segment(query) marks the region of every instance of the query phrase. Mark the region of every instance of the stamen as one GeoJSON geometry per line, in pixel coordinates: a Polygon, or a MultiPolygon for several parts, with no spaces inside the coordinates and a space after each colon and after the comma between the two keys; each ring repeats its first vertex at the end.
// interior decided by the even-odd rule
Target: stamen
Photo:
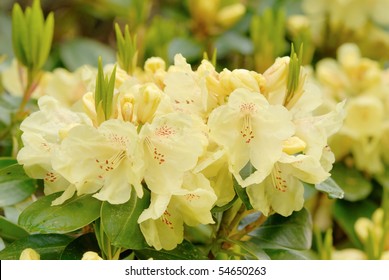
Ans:
{"type": "Polygon", "coordinates": [[[199,195],[196,195],[192,193],[188,194],[187,194],[184,196],[187,201],[192,202],[193,200],[197,200],[201,198],[200,197],[199,195]]]}
{"type": "Polygon", "coordinates": [[[172,216],[171,215],[166,209],[161,218],[161,219],[163,223],[167,225],[170,229],[174,229],[173,225],[171,221],[168,219],[172,216]]]}
{"type": "Polygon", "coordinates": [[[251,117],[249,115],[245,115],[243,121],[243,126],[241,131],[240,132],[245,142],[245,143],[249,144],[254,137],[254,133],[252,129],[251,121],[251,117]]]}
{"type": "Polygon", "coordinates": [[[165,156],[164,154],[160,152],[157,148],[151,141],[147,136],[145,139],[145,142],[148,148],[152,158],[160,165],[164,163],[166,161],[165,156]]]}
{"type": "Polygon", "coordinates": [[[275,164],[271,174],[272,181],[273,185],[277,190],[282,192],[286,192],[287,188],[286,180],[283,177],[282,171],[281,170],[278,165],[279,164],[275,164]]]}

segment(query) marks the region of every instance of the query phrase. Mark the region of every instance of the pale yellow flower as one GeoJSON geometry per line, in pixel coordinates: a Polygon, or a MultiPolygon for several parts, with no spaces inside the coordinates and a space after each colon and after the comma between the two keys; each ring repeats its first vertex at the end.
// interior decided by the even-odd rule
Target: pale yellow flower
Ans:
{"type": "Polygon", "coordinates": [[[143,177],[143,161],[142,150],[139,145],[136,129],[133,124],[119,120],[109,120],[102,123],[98,128],[82,125],[73,128],[55,151],[52,160],[53,168],[65,178],[74,185],[78,194],[93,193],[96,198],[100,200],[107,201],[112,204],[118,204],[125,203],[130,197],[132,187],[134,187],[136,192],[140,198],[143,194],[143,190],[141,185],[141,181],[143,177]]]}
{"type": "Polygon", "coordinates": [[[84,114],[71,111],[52,97],[44,96],[38,99],[39,111],[33,113],[29,116],[21,123],[20,128],[23,132],[22,139],[24,146],[18,153],[17,158],[19,164],[23,165],[26,172],[30,177],[38,179],[44,179],[45,187],[44,191],[46,195],[59,191],[65,190],[69,184],[60,174],[53,169],[51,161],[54,149],[61,143],[68,130],[77,125],[81,125],[91,126],[92,124],[89,118],[84,114]]]}
{"type": "MultiPolygon", "coordinates": [[[[12,95],[17,96],[23,96],[24,91],[27,84],[27,71],[25,67],[20,65],[16,59],[13,59],[9,67],[2,71],[0,76],[2,84],[7,92],[8,92],[12,95]]],[[[47,81],[50,80],[51,72],[42,72],[42,76],[39,83],[36,87],[33,92],[32,97],[36,99],[44,95],[44,93],[47,81]]]]}
{"type": "Polygon", "coordinates": [[[294,134],[294,126],[291,120],[291,116],[285,107],[278,105],[270,105],[264,96],[258,92],[254,92],[243,88],[239,88],[232,93],[229,98],[228,103],[217,108],[212,112],[209,118],[208,125],[210,129],[210,135],[214,141],[226,150],[229,160],[229,169],[242,187],[260,183],[269,175],[274,165],[280,158],[282,154],[282,142],[294,134]],[[255,169],[253,173],[246,178],[242,178],[240,171],[250,162],[255,169]]]}
{"type": "MultiPolygon", "coordinates": [[[[285,216],[289,216],[295,211],[301,210],[304,205],[304,187],[302,182],[313,184],[319,183],[327,179],[330,175],[322,166],[320,162],[311,156],[301,154],[295,155],[290,155],[283,153],[282,157],[275,163],[271,172],[261,183],[248,186],[247,191],[251,203],[254,208],[260,211],[267,216],[275,212],[285,216]]],[[[301,149],[305,148],[301,145],[301,149]]]]}
{"type": "Polygon", "coordinates": [[[225,151],[217,147],[213,147],[208,150],[199,160],[199,164],[195,167],[194,172],[201,172],[209,180],[211,185],[217,196],[217,200],[215,203],[218,207],[223,206],[230,202],[236,195],[233,185],[233,180],[232,175],[229,170],[228,157],[225,151]]]}
{"type": "Polygon", "coordinates": [[[73,105],[81,99],[83,95],[87,92],[88,87],[91,82],[87,77],[86,71],[90,71],[86,68],[82,67],[75,71],[71,72],[65,69],[59,68],[52,71],[45,87],[44,94],[55,97],[58,101],[65,105],[69,107],[73,105]]]}
{"type": "Polygon", "coordinates": [[[164,91],[166,95],[170,97],[173,107],[177,111],[189,114],[194,114],[203,118],[207,116],[209,108],[208,103],[209,95],[207,90],[205,77],[202,77],[192,70],[190,64],[187,63],[185,58],[181,54],[177,54],[174,59],[174,65],[169,68],[164,80],[165,86],[164,91]]]}
{"type": "Polygon", "coordinates": [[[202,174],[195,174],[188,172],[184,175],[182,187],[175,195],[167,195],[151,194],[151,203],[148,209],[144,210],[140,216],[138,221],[142,232],[148,244],[158,250],[162,249],[171,250],[183,241],[184,235],[184,223],[189,226],[196,226],[200,224],[213,224],[214,221],[210,212],[217,198],[208,181],[202,174]]]}
{"type": "Polygon", "coordinates": [[[370,1],[362,0],[304,0],[302,6],[304,11],[314,19],[323,21],[327,16],[329,24],[329,27],[331,31],[341,30],[343,28],[347,30],[351,30],[356,31],[366,25],[370,20],[381,25],[388,25],[389,21],[385,12],[389,7],[389,0],[374,0],[370,1]]]}
{"type": "Polygon", "coordinates": [[[203,153],[208,143],[206,132],[206,127],[200,119],[192,116],[177,112],[167,114],[163,115],[154,118],[152,123],[147,123],[143,125],[139,135],[141,139],[144,150],[145,172],[144,178],[150,190],[157,194],[171,194],[181,189],[184,173],[192,169],[196,166],[198,159],[203,153]]]}

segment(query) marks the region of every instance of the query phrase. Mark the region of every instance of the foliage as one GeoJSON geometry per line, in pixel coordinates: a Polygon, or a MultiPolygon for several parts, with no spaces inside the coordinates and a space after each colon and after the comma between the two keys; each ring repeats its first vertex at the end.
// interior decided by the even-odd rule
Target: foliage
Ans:
{"type": "Polygon", "coordinates": [[[0,238],[5,247],[0,249],[0,259],[30,258],[72,260],[82,259],[91,251],[104,259],[194,259],[323,259],[352,258],[341,253],[350,248],[357,250],[363,259],[386,259],[389,251],[389,155],[388,105],[389,95],[387,64],[389,45],[388,20],[379,13],[385,1],[378,1],[366,6],[362,2],[332,0],[329,6],[322,0],[295,0],[243,1],[238,0],[154,1],[44,1],[35,0],[29,5],[0,3],[0,80],[0,238]],[[351,10],[344,18],[337,16],[339,10],[351,10]]]}

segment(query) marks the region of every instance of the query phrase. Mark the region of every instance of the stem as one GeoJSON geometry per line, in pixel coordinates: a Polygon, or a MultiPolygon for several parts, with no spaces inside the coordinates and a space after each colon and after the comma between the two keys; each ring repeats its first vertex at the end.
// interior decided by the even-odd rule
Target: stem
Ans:
{"type": "MultiPolygon", "coordinates": [[[[38,70],[27,68],[27,83],[25,89],[24,88],[23,98],[18,110],[17,115],[19,117],[23,118],[25,114],[25,107],[30,99],[33,93],[39,84],[42,75],[38,70]]],[[[21,83],[22,85],[23,83],[23,75],[20,67],[19,75],[21,83]]]]}
{"type": "Polygon", "coordinates": [[[238,240],[239,240],[243,237],[248,234],[255,229],[259,227],[267,220],[267,216],[266,216],[262,214],[258,217],[258,219],[251,223],[247,225],[241,230],[239,231],[231,237],[231,239],[238,240]]]}

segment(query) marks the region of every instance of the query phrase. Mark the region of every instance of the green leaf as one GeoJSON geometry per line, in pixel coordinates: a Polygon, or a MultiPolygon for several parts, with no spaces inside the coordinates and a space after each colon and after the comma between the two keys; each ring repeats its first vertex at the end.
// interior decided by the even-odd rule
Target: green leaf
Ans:
{"type": "Polygon", "coordinates": [[[272,249],[266,249],[265,251],[269,256],[272,260],[314,260],[319,258],[311,251],[309,250],[292,250],[272,249]]]}
{"type": "Polygon", "coordinates": [[[253,53],[253,45],[252,41],[245,36],[242,35],[236,32],[226,32],[222,34],[218,38],[215,43],[215,48],[217,49],[219,57],[223,57],[229,53],[233,52],[237,52],[244,55],[249,55],[253,53]]]}
{"type": "Polygon", "coordinates": [[[82,258],[84,253],[88,251],[92,251],[98,253],[100,256],[100,249],[97,242],[96,237],[94,233],[89,233],[82,235],[72,241],[66,246],[61,255],[60,259],[63,260],[81,260],[82,258]]]}
{"type": "Polygon", "coordinates": [[[56,260],[60,259],[62,252],[67,245],[74,239],[66,235],[54,234],[37,234],[35,235],[31,235],[25,238],[16,241],[7,246],[4,250],[0,251],[0,260],[18,260],[22,251],[27,248],[31,248],[38,252],[41,260],[56,260]]]}
{"type": "Polygon", "coordinates": [[[250,241],[258,245],[263,249],[306,250],[310,249],[312,240],[312,221],[309,213],[304,207],[301,211],[295,212],[287,218],[277,214],[270,216],[262,226],[250,233],[250,241]]]}
{"type": "Polygon", "coordinates": [[[189,63],[197,60],[201,59],[202,55],[202,47],[198,42],[191,38],[176,38],[171,41],[169,45],[168,52],[169,61],[174,61],[174,57],[177,53],[181,53],[187,60],[189,63]]]}
{"type": "Polygon", "coordinates": [[[115,27],[115,31],[117,43],[117,59],[119,64],[121,68],[125,70],[127,73],[132,74],[135,69],[137,62],[138,51],[137,50],[137,39],[136,35],[132,37],[130,34],[128,25],[125,26],[124,37],[118,24],[116,22],[115,27]]]}
{"type": "Polygon", "coordinates": [[[331,171],[332,177],[337,183],[344,192],[344,199],[350,201],[355,201],[362,200],[368,197],[371,192],[373,188],[372,183],[357,170],[353,168],[347,168],[344,164],[340,163],[336,163],[331,171]]]}
{"type": "Polygon", "coordinates": [[[115,205],[110,204],[106,202],[103,203],[101,211],[101,218],[104,230],[112,245],[129,249],[139,249],[146,248],[147,244],[139,227],[138,219],[143,210],[149,206],[150,200],[150,195],[148,191],[144,190],[144,194],[141,199],[136,196],[136,193],[133,189],[130,198],[126,203],[115,205]]]}
{"type": "Polygon", "coordinates": [[[14,55],[12,47],[12,20],[10,16],[4,11],[0,11],[0,43],[1,41],[0,48],[0,53],[1,55],[5,55],[6,57],[5,63],[0,66],[4,66],[9,63],[14,55]]]}
{"type": "Polygon", "coordinates": [[[12,158],[1,158],[0,161],[0,207],[8,206],[15,204],[24,200],[36,191],[36,180],[30,178],[26,175],[22,166],[18,164],[16,160],[12,158]]]}
{"type": "Polygon", "coordinates": [[[111,75],[109,81],[106,86],[106,91],[104,97],[104,102],[103,107],[104,105],[104,110],[105,118],[108,119],[111,117],[112,111],[112,107],[114,90],[116,73],[116,64],[114,67],[111,75]]]}
{"type": "Polygon", "coordinates": [[[155,260],[202,260],[207,259],[198,248],[188,241],[184,240],[184,242],[180,244],[174,249],[169,251],[163,250],[156,250],[153,248],[148,248],[140,250],[135,251],[136,256],[140,259],[149,259],[151,258],[155,260]]]}
{"type": "Polygon", "coordinates": [[[39,57],[39,49],[42,42],[43,30],[44,20],[43,13],[41,9],[39,0],[34,0],[32,5],[30,17],[27,18],[29,42],[29,50],[31,53],[31,60],[35,69],[39,69],[38,65],[39,57]]]}
{"type": "Polygon", "coordinates": [[[50,53],[53,38],[54,30],[54,15],[52,12],[47,16],[46,21],[42,33],[43,34],[41,43],[40,47],[39,58],[37,65],[38,68],[42,68],[46,62],[47,59],[50,53]]]}
{"type": "MultiPolygon", "coordinates": [[[[270,258],[268,254],[261,248],[261,246],[249,240],[246,241],[228,240],[229,242],[239,246],[240,249],[238,255],[244,259],[249,260],[269,260],[270,258]]],[[[224,252],[232,257],[234,256],[234,250],[232,251],[229,250],[224,252]]]]}
{"type": "Polygon", "coordinates": [[[11,242],[28,236],[29,235],[27,231],[26,231],[21,227],[9,221],[5,218],[2,216],[0,216],[0,237],[9,242],[11,242]]]}
{"type": "Polygon", "coordinates": [[[247,210],[253,209],[252,205],[251,204],[250,200],[248,196],[245,188],[242,188],[236,180],[234,176],[233,179],[233,185],[236,192],[239,198],[241,199],[247,210]]]}
{"type": "Polygon", "coordinates": [[[327,193],[330,198],[338,199],[342,199],[344,196],[344,192],[338,185],[330,176],[329,178],[324,181],[320,183],[315,185],[315,188],[320,191],[327,193]]]}
{"type": "Polygon", "coordinates": [[[12,14],[12,40],[13,50],[16,57],[22,64],[26,65],[27,63],[27,58],[25,53],[24,50],[23,44],[28,41],[27,40],[27,36],[26,23],[24,16],[24,15],[20,6],[17,2],[13,7],[12,14]]]}
{"type": "Polygon", "coordinates": [[[84,38],[79,38],[63,43],[60,47],[60,56],[63,63],[65,67],[71,71],[74,71],[78,68],[84,65],[90,65],[97,68],[97,60],[100,55],[105,63],[113,63],[116,61],[115,52],[113,49],[103,44],[96,41],[84,38]]]}
{"type": "Polygon", "coordinates": [[[21,214],[19,218],[19,224],[31,233],[68,233],[79,229],[91,223],[100,216],[101,201],[94,198],[90,195],[74,196],[60,205],[55,206],[51,206],[52,201],[59,197],[63,193],[55,193],[48,196],[44,196],[26,208],[21,214]]]}
{"type": "Polygon", "coordinates": [[[356,247],[363,249],[363,246],[358,238],[354,229],[354,225],[357,219],[361,217],[366,217],[370,218],[373,213],[378,206],[368,200],[363,200],[355,202],[351,202],[343,200],[336,200],[333,209],[333,216],[335,220],[347,235],[356,247]]]}
{"type": "Polygon", "coordinates": [[[224,212],[232,207],[237,199],[238,199],[238,197],[236,194],[235,197],[228,203],[224,205],[219,207],[220,206],[214,206],[211,210],[212,213],[223,212],[224,212]]]}

